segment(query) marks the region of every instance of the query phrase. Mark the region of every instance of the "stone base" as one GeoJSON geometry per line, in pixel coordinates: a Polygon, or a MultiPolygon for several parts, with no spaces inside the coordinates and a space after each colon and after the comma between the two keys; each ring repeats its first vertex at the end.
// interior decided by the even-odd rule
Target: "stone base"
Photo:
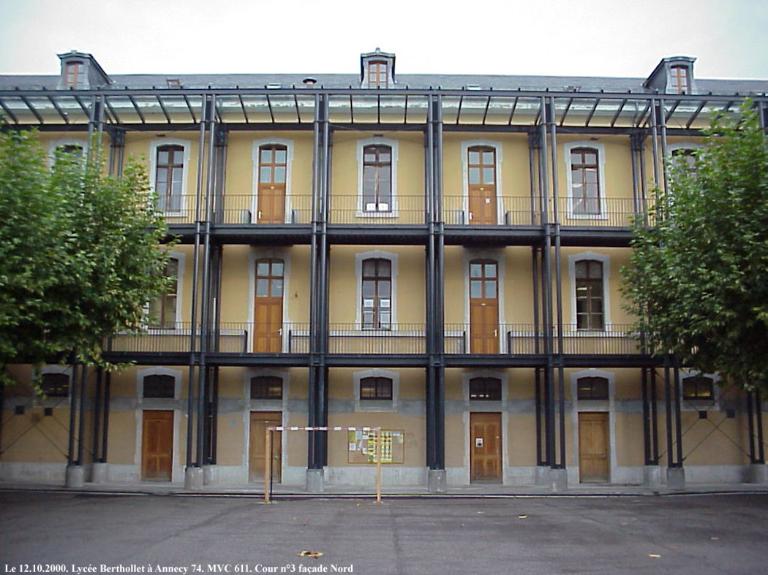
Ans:
{"type": "Polygon", "coordinates": [[[306,488],[309,493],[320,493],[324,492],[324,469],[307,469],[306,480],[306,488]]]}
{"type": "Polygon", "coordinates": [[[667,469],[667,475],[666,479],[667,487],[671,489],[681,490],[685,488],[685,471],[683,467],[672,467],[667,469]]]}
{"type": "Polygon", "coordinates": [[[549,469],[549,483],[553,491],[562,491],[566,490],[568,486],[567,477],[567,469],[557,468],[559,469],[549,469]]]}
{"type": "Polygon", "coordinates": [[[446,471],[443,469],[428,469],[427,484],[429,493],[447,493],[447,480],[446,471]]]}
{"type": "Polygon", "coordinates": [[[661,485],[661,470],[659,466],[655,465],[645,465],[643,468],[643,486],[648,487],[657,487],[661,485]]]}
{"type": "Polygon", "coordinates": [[[748,466],[747,473],[747,479],[748,483],[759,484],[763,484],[768,483],[768,466],[765,464],[752,464],[748,466]]]}
{"type": "Polygon", "coordinates": [[[193,490],[202,488],[204,484],[203,469],[200,467],[187,467],[185,470],[185,483],[184,485],[185,489],[193,490]]]}
{"type": "Polygon", "coordinates": [[[217,466],[213,465],[205,465],[202,467],[203,473],[203,485],[214,485],[220,483],[220,479],[217,466]]]}
{"type": "Polygon", "coordinates": [[[550,468],[546,466],[538,466],[535,468],[535,472],[534,481],[536,486],[550,486],[550,468]]]}
{"type": "Polygon", "coordinates": [[[85,470],[83,466],[75,465],[71,465],[66,468],[66,487],[73,488],[80,488],[84,486],[85,470]]]}
{"type": "Polygon", "coordinates": [[[92,465],[91,476],[91,482],[98,484],[102,484],[108,481],[108,463],[95,463],[92,465]]]}

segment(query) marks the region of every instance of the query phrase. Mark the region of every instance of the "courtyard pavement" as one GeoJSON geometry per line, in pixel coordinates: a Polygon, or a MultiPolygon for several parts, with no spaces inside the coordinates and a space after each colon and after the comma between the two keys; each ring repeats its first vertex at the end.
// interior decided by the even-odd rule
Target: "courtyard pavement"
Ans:
{"type": "Polygon", "coordinates": [[[266,506],[256,497],[228,496],[188,497],[136,493],[120,495],[116,492],[48,492],[7,488],[0,492],[0,573],[64,573],[74,575],[113,573],[249,574],[264,573],[354,573],[368,575],[408,574],[691,573],[701,574],[764,573],[768,570],[768,494],[745,493],[660,496],[543,497],[442,499],[426,498],[389,498],[379,506],[369,499],[340,499],[280,500],[266,506]],[[315,559],[299,557],[302,551],[323,553],[315,559]]]}

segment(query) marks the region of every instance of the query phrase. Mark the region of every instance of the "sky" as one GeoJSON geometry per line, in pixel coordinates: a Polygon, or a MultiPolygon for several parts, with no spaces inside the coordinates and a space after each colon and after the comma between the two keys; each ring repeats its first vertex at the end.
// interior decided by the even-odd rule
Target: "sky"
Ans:
{"type": "Polygon", "coordinates": [[[376,49],[397,53],[396,73],[552,75],[647,77],[662,57],[676,55],[696,56],[695,74],[700,78],[768,78],[768,0],[509,0],[453,1],[387,0],[379,3],[361,0],[0,0],[0,74],[59,74],[58,54],[74,49],[93,54],[108,74],[147,73],[167,74],[202,73],[358,73],[360,53],[376,49]]]}

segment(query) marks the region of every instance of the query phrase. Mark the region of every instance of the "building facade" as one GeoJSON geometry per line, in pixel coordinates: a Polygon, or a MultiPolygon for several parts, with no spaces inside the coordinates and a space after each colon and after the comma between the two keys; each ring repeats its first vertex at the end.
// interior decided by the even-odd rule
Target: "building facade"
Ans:
{"type": "MultiPolygon", "coordinates": [[[[60,76],[0,76],[0,112],[9,130],[37,127],[45,147],[87,155],[93,137],[104,143],[110,173],[119,176],[128,157],[145,162],[171,235],[179,237],[167,272],[177,280],[168,293],[151,304],[145,330],[113,336],[106,345],[106,358],[134,366],[113,374],[76,366],[48,365],[42,371],[44,399],[22,384],[3,393],[0,475],[5,480],[186,482],[187,486],[260,482],[268,456],[275,481],[321,491],[325,485],[368,487],[375,481],[368,427],[383,430],[384,485],[421,486],[437,492],[477,483],[563,486],[595,482],[638,484],[761,480],[765,475],[760,394],[717,387],[717,375],[700,375],[646,351],[622,302],[620,268],[628,262],[633,219],[652,225],[654,189],[666,186],[665,158],[696,150],[712,112],[736,109],[747,95],[753,98],[765,127],[768,82],[697,79],[692,57],[665,58],[647,79],[495,76],[396,76],[394,55],[378,50],[361,55],[359,75],[108,76],[89,53],[62,53],[60,76]],[[265,433],[274,426],[272,452],[266,457],[265,433]]],[[[33,380],[30,366],[11,368],[19,382],[33,380]]]]}

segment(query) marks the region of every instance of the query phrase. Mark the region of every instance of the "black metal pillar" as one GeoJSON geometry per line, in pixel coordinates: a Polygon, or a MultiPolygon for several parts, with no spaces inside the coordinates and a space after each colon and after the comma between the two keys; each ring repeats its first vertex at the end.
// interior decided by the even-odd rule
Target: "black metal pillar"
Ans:
{"type": "Polygon", "coordinates": [[[68,447],[67,462],[68,466],[74,465],[75,461],[75,431],[77,411],[78,369],[78,364],[72,361],[72,375],[70,381],[70,403],[69,401],[70,412],[68,434],[68,447]]]}
{"type": "Polygon", "coordinates": [[[754,413],[754,393],[751,391],[747,391],[746,397],[748,428],[749,457],[751,465],[757,462],[755,430],[754,413]]]}
{"type": "Polygon", "coordinates": [[[108,172],[110,176],[122,177],[125,148],[125,129],[121,127],[114,127],[109,130],[110,136],[110,150],[108,164],[108,172]]]}
{"type": "Polygon", "coordinates": [[[84,462],[85,432],[85,408],[87,387],[88,367],[87,365],[82,365],[80,377],[78,425],[78,444],[76,465],[82,466],[84,462]]]}
{"type": "Polygon", "coordinates": [[[435,272],[436,268],[435,253],[435,227],[434,167],[434,101],[431,96],[428,101],[427,118],[427,124],[425,130],[425,212],[429,234],[425,251],[426,321],[425,329],[427,337],[426,345],[429,362],[425,372],[425,403],[426,435],[426,466],[430,469],[434,469],[436,464],[436,430],[435,405],[436,399],[435,364],[437,321],[437,316],[435,302],[435,272]]]}
{"type": "Polygon", "coordinates": [[[96,388],[94,398],[94,417],[92,429],[93,462],[99,462],[101,457],[100,432],[102,417],[102,409],[103,385],[104,373],[103,368],[99,365],[96,372],[96,388]]]}
{"type": "Polygon", "coordinates": [[[659,191],[662,185],[659,167],[658,131],[657,124],[657,102],[655,98],[651,98],[650,102],[651,108],[650,118],[651,122],[652,154],[653,163],[654,203],[658,211],[659,207],[659,191]]]}
{"type": "Polygon", "coordinates": [[[761,393],[759,389],[755,390],[756,412],[757,442],[758,446],[757,453],[757,463],[765,464],[765,447],[763,431],[763,427],[762,414],[763,410],[762,405],[761,393]]]}
{"type": "Polygon", "coordinates": [[[109,419],[111,400],[111,373],[107,372],[105,377],[104,388],[103,422],[102,429],[101,450],[101,454],[99,462],[104,463],[108,462],[108,445],[109,423],[109,419]]]}
{"type": "Polygon", "coordinates": [[[674,394],[675,400],[674,404],[675,420],[676,459],[678,466],[682,467],[683,463],[682,429],[681,406],[681,386],[679,370],[679,366],[676,359],[675,361],[674,372],[674,394]]]}
{"type": "Polygon", "coordinates": [[[658,465],[660,460],[658,440],[658,400],[656,374],[656,370],[654,367],[651,371],[650,392],[650,397],[651,449],[651,460],[654,465],[658,465]]]}
{"type": "Polygon", "coordinates": [[[433,192],[434,196],[434,214],[436,225],[435,247],[436,253],[436,270],[434,282],[435,290],[435,322],[436,330],[435,335],[436,355],[438,362],[436,369],[436,403],[435,408],[436,454],[435,469],[445,470],[445,372],[444,349],[444,320],[445,300],[444,287],[445,263],[443,205],[443,127],[442,96],[438,96],[436,101],[435,126],[435,148],[433,192]]]}

